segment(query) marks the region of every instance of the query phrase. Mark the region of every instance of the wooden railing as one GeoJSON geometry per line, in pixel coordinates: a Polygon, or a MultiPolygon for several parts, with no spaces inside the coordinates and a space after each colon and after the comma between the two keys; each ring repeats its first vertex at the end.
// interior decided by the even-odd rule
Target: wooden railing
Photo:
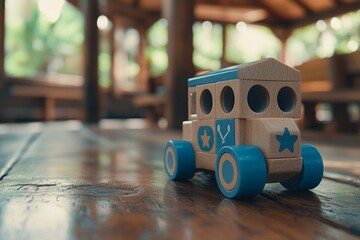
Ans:
{"type": "Polygon", "coordinates": [[[323,129],[333,132],[343,131],[360,133],[360,120],[356,123],[351,123],[348,111],[348,104],[353,103],[360,103],[360,52],[356,52],[351,54],[341,55],[334,55],[332,58],[312,60],[297,67],[302,73],[302,100],[304,104],[304,109],[305,117],[304,119],[305,127],[314,128],[320,127],[319,123],[316,119],[316,105],[319,103],[329,103],[332,107],[333,121],[326,127],[323,129]]]}

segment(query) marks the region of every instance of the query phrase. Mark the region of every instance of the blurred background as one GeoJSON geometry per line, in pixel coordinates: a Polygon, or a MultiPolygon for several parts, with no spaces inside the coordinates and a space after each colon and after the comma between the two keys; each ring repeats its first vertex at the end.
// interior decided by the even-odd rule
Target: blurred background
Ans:
{"type": "Polygon", "coordinates": [[[199,73],[257,60],[267,57],[274,57],[302,71],[303,117],[300,122],[303,127],[332,133],[343,132],[360,135],[360,2],[356,0],[279,0],[275,1],[265,0],[252,1],[248,0],[170,0],[166,1],[156,0],[1,0],[0,39],[0,51],[2,58],[0,62],[0,123],[66,120],[75,119],[93,123],[110,119],[125,119],[134,118],[145,119],[149,124],[162,127],[181,128],[181,122],[187,118],[187,78],[199,73]]]}

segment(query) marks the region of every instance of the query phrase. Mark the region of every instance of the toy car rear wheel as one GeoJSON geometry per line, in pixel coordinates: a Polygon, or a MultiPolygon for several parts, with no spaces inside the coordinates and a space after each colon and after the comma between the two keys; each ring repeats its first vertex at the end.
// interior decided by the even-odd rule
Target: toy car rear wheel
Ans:
{"type": "Polygon", "coordinates": [[[302,166],[302,170],[300,175],[293,178],[286,182],[281,182],[282,186],[289,190],[300,190],[313,189],[319,185],[323,177],[323,163],[321,155],[315,147],[309,144],[305,144],[301,146],[301,154],[303,159],[302,166]]]}
{"type": "Polygon", "coordinates": [[[215,171],[217,183],[222,193],[229,198],[239,198],[255,196],[262,192],[263,189],[266,182],[267,173],[265,159],[260,149],[254,146],[225,146],[219,152],[216,161],[216,166],[215,171]]]}
{"type": "Polygon", "coordinates": [[[196,168],[195,167],[195,154],[191,143],[187,141],[181,140],[171,140],[166,144],[163,158],[164,162],[164,167],[166,172],[168,176],[171,180],[186,180],[191,178],[194,176],[196,168]]]}

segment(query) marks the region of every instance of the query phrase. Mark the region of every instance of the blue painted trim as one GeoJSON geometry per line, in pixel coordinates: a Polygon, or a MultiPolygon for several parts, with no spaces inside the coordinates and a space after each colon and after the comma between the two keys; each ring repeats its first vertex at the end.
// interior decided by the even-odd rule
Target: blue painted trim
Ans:
{"type": "MultiPolygon", "coordinates": [[[[262,192],[265,185],[267,176],[267,172],[266,163],[263,155],[261,151],[258,147],[250,145],[244,145],[240,146],[226,146],[221,149],[217,155],[215,172],[216,176],[217,183],[221,191],[226,197],[231,198],[237,198],[252,197],[257,195],[262,192]],[[221,182],[219,179],[219,171],[222,171],[224,169],[219,169],[219,162],[221,157],[224,153],[228,153],[234,158],[237,165],[238,174],[238,178],[235,187],[230,191],[226,190],[221,184],[221,182]]],[[[224,171],[222,175],[226,174],[224,171]]]]}
{"type": "Polygon", "coordinates": [[[302,166],[301,176],[296,183],[286,182],[281,182],[282,186],[291,191],[313,189],[319,185],[323,177],[323,172],[324,170],[322,158],[318,150],[313,146],[309,144],[303,144],[301,147],[301,154],[303,159],[302,166]]]}
{"type": "Polygon", "coordinates": [[[200,75],[195,77],[189,78],[188,83],[188,87],[194,87],[198,85],[213,83],[230,80],[233,80],[238,79],[238,73],[239,65],[235,65],[237,66],[234,66],[216,71],[211,72],[203,74],[200,75]]]}

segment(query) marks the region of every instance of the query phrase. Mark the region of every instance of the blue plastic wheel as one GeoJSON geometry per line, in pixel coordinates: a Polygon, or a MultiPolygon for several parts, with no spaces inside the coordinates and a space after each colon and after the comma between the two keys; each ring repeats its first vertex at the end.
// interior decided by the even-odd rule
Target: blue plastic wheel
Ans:
{"type": "Polygon", "coordinates": [[[165,170],[168,176],[172,180],[186,180],[192,178],[194,175],[196,170],[195,163],[195,154],[191,143],[187,141],[181,140],[171,140],[165,145],[164,158],[163,156],[165,170]]]}
{"type": "Polygon", "coordinates": [[[255,196],[262,192],[265,184],[267,175],[266,164],[264,157],[260,149],[255,146],[227,146],[222,148],[217,155],[215,172],[217,183],[222,193],[229,198],[239,198],[255,196]]]}
{"type": "Polygon", "coordinates": [[[287,182],[281,182],[282,186],[289,190],[300,190],[313,189],[319,185],[323,177],[323,163],[321,155],[315,147],[309,144],[305,144],[301,146],[301,154],[303,159],[301,175],[287,182]]]}

